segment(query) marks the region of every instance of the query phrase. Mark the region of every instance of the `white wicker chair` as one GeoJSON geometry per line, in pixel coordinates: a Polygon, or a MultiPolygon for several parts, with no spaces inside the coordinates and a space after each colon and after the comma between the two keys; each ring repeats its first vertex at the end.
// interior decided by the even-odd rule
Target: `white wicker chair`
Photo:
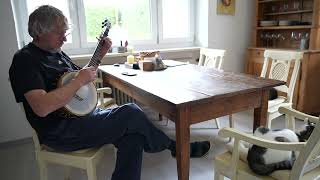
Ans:
{"type": "Polygon", "coordinates": [[[254,180],[262,179],[269,180],[273,179],[284,180],[303,180],[320,179],[320,127],[319,118],[310,116],[291,109],[286,107],[280,107],[279,112],[284,113],[288,116],[290,116],[289,120],[294,120],[293,117],[317,123],[315,129],[307,142],[292,143],[269,141],[239,131],[233,128],[224,128],[219,131],[219,135],[225,138],[228,137],[234,138],[234,147],[232,153],[226,152],[215,157],[214,162],[215,180],[222,180],[224,175],[225,176],[233,180],[237,179],[242,180],[256,179],[254,180]],[[239,145],[240,141],[244,141],[253,144],[272,149],[292,151],[300,151],[299,155],[294,164],[292,170],[279,170],[274,172],[269,176],[260,176],[252,172],[247,163],[243,159],[239,151],[239,145]],[[239,160],[239,153],[242,158],[239,160]]]}

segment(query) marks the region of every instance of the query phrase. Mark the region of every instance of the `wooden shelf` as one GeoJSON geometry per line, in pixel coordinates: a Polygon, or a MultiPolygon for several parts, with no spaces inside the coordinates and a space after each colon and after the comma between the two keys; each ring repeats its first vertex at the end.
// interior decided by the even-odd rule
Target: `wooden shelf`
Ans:
{"type": "Polygon", "coordinates": [[[259,47],[249,47],[246,49],[259,50],[268,50],[266,49],[271,50],[269,49],[274,50],[285,50],[285,51],[287,50],[303,52],[314,53],[320,53],[320,50],[303,50],[292,48],[275,48],[259,47]]]}
{"type": "Polygon", "coordinates": [[[284,0],[262,0],[258,2],[261,3],[266,3],[273,2],[286,1],[284,0]]]}
{"type": "Polygon", "coordinates": [[[291,11],[285,12],[271,13],[266,13],[265,15],[269,16],[278,15],[283,15],[294,14],[307,13],[311,13],[314,11],[312,10],[301,10],[297,11],[291,11]]]}
{"type": "Polygon", "coordinates": [[[253,75],[259,76],[261,73],[264,61],[264,51],[270,49],[290,51],[298,51],[304,53],[299,72],[293,96],[292,107],[299,111],[310,114],[320,114],[320,86],[319,82],[320,62],[320,0],[255,0],[255,16],[253,19],[253,29],[251,47],[249,47],[247,51],[246,72],[253,75]],[[300,51],[301,41],[297,40],[291,38],[293,33],[297,35],[305,35],[307,32],[309,36],[308,49],[300,51]],[[291,26],[260,26],[260,21],[266,20],[282,22],[287,21],[293,25],[291,26]],[[267,34],[272,35],[273,34],[281,39],[266,39],[267,34]],[[294,2],[299,2],[299,8],[301,9],[293,9],[293,7],[298,7],[294,2]],[[283,11],[285,8],[285,4],[288,8],[287,11],[283,11]]]}
{"type": "Polygon", "coordinates": [[[302,25],[300,26],[274,26],[260,27],[256,27],[257,30],[262,30],[266,29],[266,30],[268,29],[270,30],[275,29],[273,30],[282,29],[310,29],[314,26],[310,25],[306,25],[308,26],[302,25]]]}

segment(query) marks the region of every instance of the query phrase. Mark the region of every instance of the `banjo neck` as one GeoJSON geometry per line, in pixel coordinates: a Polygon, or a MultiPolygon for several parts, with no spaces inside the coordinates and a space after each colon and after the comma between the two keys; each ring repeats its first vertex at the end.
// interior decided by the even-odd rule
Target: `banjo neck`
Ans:
{"type": "Polygon", "coordinates": [[[102,22],[102,28],[105,28],[105,31],[100,35],[98,44],[88,64],[88,67],[95,66],[99,66],[101,62],[101,58],[103,58],[99,55],[101,54],[101,49],[103,46],[104,42],[103,38],[108,36],[109,30],[111,26],[111,24],[108,19],[104,19],[106,20],[102,22]]]}
{"type": "Polygon", "coordinates": [[[100,58],[101,49],[103,45],[104,41],[102,40],[100,40],[93,54],[93,55],[90,60],[88,64],[88,67],[95,66],[99,66],[101,62],[101,56],[100,58]]]}

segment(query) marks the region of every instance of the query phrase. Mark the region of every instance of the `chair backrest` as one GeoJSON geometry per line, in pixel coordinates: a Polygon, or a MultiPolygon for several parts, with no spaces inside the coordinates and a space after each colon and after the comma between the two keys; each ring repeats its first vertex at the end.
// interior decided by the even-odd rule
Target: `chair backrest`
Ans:
{"type": "MultiPolygon", "coordinates": [[[[38,136],[36,132],[32,127],[28,121],[27,125],[28,124],[32,131],[32,136],[35,148],[36,154],[41,150],[41,146],[39,141],[38,136]]],[[[25,111],[24,108],[23,103],[19,103],[20,108],[25,115],[25,111]]]]}
{"type": "MultiPolygon", "coordinates": [[[[40,143],[37,133],[30,124],[29,122],[27,123],[31,129],[32,133],[32,137],[34,144],[36,156],[38,158],[39,153],[43,150],[48,151],[53,151],[51,152],[55,151],[55,150],[43,144],[40,144],[40,143]]],[[[76,153],[81,153],[86,152],[91,149],[89,147],[88,149],[84,149],[75,151],[72,152],[76,153]]],[[[19,103],[20,108],[23,112],[25,115],[25,111],[24,108],[23,103],[19,103]]]]}
{"type": "Polygon", "coordinates": [[[219,69],[221,69],[222,64],[224,59],[225,51],[225,50],[216,49],[202,48],[200,50],[200,56],[198,65],[201,66],[205,66],[214,68],[219,69]]]}
{"type": "Polygon", "coordinates": [[[285,102],[292,103],[292,100],[293,92],[299,71],[301,60],[303,56],[303,52],[287,51],[269,50],[265,50],[264,55],[264,62],[261,74],[261,78],[262,77],[279,80],[287,82],[290,71],[291,63],[294,62],[294,67],[290,77],[290,81],[288,85],[284,85],[276,87],[275,88],[279,91],[287,94],[287,98],[285,102]],[[270,66],[270,69],[268,74],[267,75],[268,67],[270,66]],[[268,64],[271,62],[271,65],[268,64]]]}
{"type": "MultiPolygon", "coordinates": [[[[290,177],[291,180],[296,179],[301,179],[302,176],[306,173],[320,166],[320,140],[319,142],[320,136],[320,123],[317,123],[316,126],[308,140],[304,149],[300,152],[298,157],[294,164],[291,172],[290,177]]],[[[320,122],[319,121],[319,117],[317,121],[320,122]]],[[[312,121],[315,122],[317,122],[316,121],[312,121]]]]}
{"type": "Polygon", "coordinates": [[[102,88],[103,86],[103,78],[102,80],[103,76],[102,78],[103,74],[101,70],[97,70],[97,77],[94,82],[97,89],[98,88],[102,88]]]}

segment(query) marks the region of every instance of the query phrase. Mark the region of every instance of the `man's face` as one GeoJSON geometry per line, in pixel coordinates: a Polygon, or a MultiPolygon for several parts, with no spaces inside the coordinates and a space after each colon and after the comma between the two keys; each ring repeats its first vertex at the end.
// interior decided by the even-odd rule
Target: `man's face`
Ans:
{"type": "Polygon", "coordinates": [[[45,44],[48,50],[60,50],[60,49],[66,40],[67,40],[66,37],[68,35],[67,30],[67,28],[63,26],[55,26],[51,31],[40,36],[40,41],[45,44]]]}

